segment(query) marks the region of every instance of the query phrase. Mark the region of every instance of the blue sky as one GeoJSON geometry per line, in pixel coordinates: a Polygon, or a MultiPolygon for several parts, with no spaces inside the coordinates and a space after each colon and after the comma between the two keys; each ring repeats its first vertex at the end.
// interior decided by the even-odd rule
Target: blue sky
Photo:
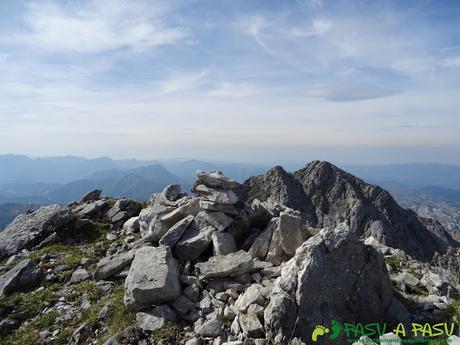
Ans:
{"type": "Polygon", "coordinates": [[[116,0],[72,1],[28,1],[2,0],[0,4],[0,153],[19,153],[37,156],[71,154],[92,157],[107,155],[118,158],[132,157],[146,159],[184,157],[245,161],[263,161],[325,159],[347,163],[386,162],[446,162],[460,164],[460,1],[330,1],[326,0],[232,1],[120,1],[116,0]]]}

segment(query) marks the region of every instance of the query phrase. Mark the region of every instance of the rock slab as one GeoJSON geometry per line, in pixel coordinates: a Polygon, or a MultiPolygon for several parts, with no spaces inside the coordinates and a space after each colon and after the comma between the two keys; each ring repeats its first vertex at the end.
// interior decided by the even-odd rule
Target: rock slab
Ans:
{"type": "Polygon", "coordinates": [[[134,259],[125,282],[125,291],[124,302],[128,310],[132,311],[136,311],[149,306],[172,302],[180,295],[181,291],[179,267],[171,252],[170,248],[165,246],[155,247],[148,246],[140,248],[136,251],[134,259]]]}

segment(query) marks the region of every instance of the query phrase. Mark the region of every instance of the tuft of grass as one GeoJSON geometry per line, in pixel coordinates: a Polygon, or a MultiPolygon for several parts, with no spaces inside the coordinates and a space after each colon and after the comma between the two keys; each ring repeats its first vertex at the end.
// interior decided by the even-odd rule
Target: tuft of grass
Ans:
{"type": "Polygon", "coordinates": [[[0,299],[0,306],[13,311],[9,315],[9,317],[20,320],[22,321],[33,317],[39,314],[45,307],[49,305],[54,304],[57,299],[56,295],[51,290],[46,289],[41,291],[28,293],[17,292],[5,298],[0,299]]]}
{"type": "Polygon", "coordinates": [[[163,328],[157,330],[153,333],[152,337],[154,341],[163,343],[164,344],[179,344],[184,335],[184,330],[176,324],[172,322],[167,322],[163,328]]]}
{"type": "Polygon", "coordinates": [[[385,262],[391,266],[396,272],[399,272],[401,267],[402,260],[392,256],[385,256],[384,258],[385,262]]]}
{"type": "Polygon", "coordinates": [[[103,300],[100,306],[100,310],[107,302],[111,301],[113,304],[113,309],[110,314],[106,322],[107,328],[107,332],[99,339],[99,344],[103,344],[106,340],[115,334],[119,333],[128,328],[135,325],[136,321],[135,313],[129,312],[126,309],[124,305],[124,292],[123,283],[114,288],[112,294],[108,298],[103,300]]]}
{"type": "Polygon", "coordinates": [[[0,344],[33,345],[39,343],[39,332],[47,329],[51,329],[54,327],[56,319],[60,314],[56,311],[51,311],[40,316],[36,319],[30,324],[17,330],[10,335],[7,336],[0,340],[0,344]]]}
{"type": "Polygon", "coordinates": [[[102,297],[103,293],[102,289],[95,285],[94,281],[87,281],[89,280],[75,284],[72,288],[72,292],[68,294],[66,298],[71,301],[74,301],[81,297],[83,294],[87,294],[88,298],[91,303],[95,303],[99,301],[102,297]]]}
{"type": "Polygon", "coordinates": [[[232,320],[231,320],[222,313],[218,315],[218,319],[221,323],[221,324],[225,326],[230,327],[230,326],[232,322],[232,320]]]}
{"type": "Polygon", "coordinates": [[[127,312],[124,303],[124,289],[122,284],[121,284],[115,288],[111,296],[111,300],[114,304],[114,308],[107,322],[107,323],[112,335],[119,332],[124,329],[135,324],[135,313],[127,312]]]}

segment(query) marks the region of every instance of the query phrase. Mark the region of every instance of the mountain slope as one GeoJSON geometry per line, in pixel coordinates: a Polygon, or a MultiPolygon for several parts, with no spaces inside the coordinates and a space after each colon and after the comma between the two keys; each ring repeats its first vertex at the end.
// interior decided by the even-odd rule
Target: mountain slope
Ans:
{"type": "Polygon", "coordinates": [[[112,169],[98,172],[84,179],[71,182],[56,189],[50,192],[50,199],[59,203],[66,203],[77,200],[87,191],[93,189],[102,189],[104,195],[116,197],[128,197],[140,200],[146,200],[150,197],[152,193],[161,191],[166,185],[178,183],[179,179],[159,164],[155,164],[146,167],[142,167],[129,170],[112,169]]]}
{"type": "Polygon", "coordinates": [[[150,164],[149,162],[133,160],[116,160],[106,157],[91,159],[73,156],[34,158],[21,155],[0,155],[0,183],[65,183],[82,178],[98,171],[109,169],[131,169],[150,164]]]}
{"type": "MultiPolygon", "coordinates": [[[[439,223],[427,222],[419,217],[413,212],[400,207],[388,192],[377,186],[371,185],[327,162],[314,161],[310,163],[303,169],[297,171],[293,174],[288,174],[278,166],[278,175],[290,176],[291,186],[295,186],[284,199],[295,198],[298,211],[305,212],[305,206],[300,210],[301,200],[305,198],[302,205],[311,205],[316,217],[316,222],[309,225],[317,227],[333,227],[342,222],[346,222],[354,232],[361,236],[366,237],[372,236],[382,243],[392,247],[402,249],[412,256],[425,259],[431,258],[435,252],[444,252],[448,246],[458,244],[442,227],[439,223]],[[303,187],[303,197],[299,186],[295,184],[294,179],[303,187]]],[[[278,195],[282,184],[268,185],[268,189],[262,194],[253,179],[246,180],[243,194],[248,201],[254,198],[268,199],[272,195],[278,195]]],[[[274,172],[270,172],[262,177],[257,177],[258,181],[270,180],[270,175],[274,172]]]]}
{"type": "Polygon", "coordinates": [[[0,231],[4,229],[8,224],[12,222],[17,215],[24,212],[28,210],[34,210],[40,207],[40,205],[32,204],[9,203],[4,204],[0,205],[0,231]]]}

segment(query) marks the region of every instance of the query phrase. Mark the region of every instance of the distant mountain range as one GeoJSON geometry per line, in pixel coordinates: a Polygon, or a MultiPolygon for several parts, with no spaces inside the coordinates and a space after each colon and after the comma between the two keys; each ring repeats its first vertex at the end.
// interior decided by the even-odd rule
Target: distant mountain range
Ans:
{"type": "Polygon", "coordinates": [[[460,191],[460,165],[436,164],[424,164],[418,163],[416,164],[399,164],[377,165],[358,165],[343,166],[346,170],[363,179],[368,181],[372,181],[381,184],[398,184],[402,187],[410,187],[421,188],[433,186],[456,190],[460,191]]]}
{"type": "MultiPolygon", "coordinates": [[[[218,162],[195,160],[158,160],[144,161],[132,159],[124,160],[115,160],[107,157],[92,159],[71,156],[59,157],[33,158],[17,155],[0,155],[0,204],[10,204],[4,209],[0,209],[0,228],[14,213],[28,208],[32,205],[56,203],[65,204],[79,199],[86,191],[97,188],[102,189],[104,195],[118,197],[129,197],[146,201],[153,193],[161,191],[168,184],[179,183],[184,191],[189,191],[197,170],[219,170],[241,182],[251,176],[262,175],[269,169],[268,165],[244,163],[218,162]]],[[[438,218],[441,213],[447,228],[460,227],[460,211],[460,166],[437,164],[393,164],[383,165],[342,166],[347,170],[370,183],[377,184],[389,190],[401,205],[429,216],[429,210],[433,210],[433,216],[438,218]]]]}
{"type": "Polygon", "coordinates": [[[26,212],[28,210],[34,210],[40,207],[40,205],[28,204],[11,203],[8,203],[0,205],[0,230],[13,221],[16,216],[20,213],[26,212]]]}
{"type": "Polygon", "coordinates": [[[21,155],[0,155],[0,183],[67,183],[87,176],[99,171],[109,169],[131,169],[151,164],[151,162],[131,159],[129,160],[115,160],[105,157],[94,159],[88,159],[80,157],[70,156],[55,157],[33,158],[21,155]]]}
{"type": "Polygon", "coordinates": [[[220,170],[238,180],[243,181],[249,176],[261,174],[266,171],[266,166],[240,163],[214,162],[208,162],[196,160],[168,160],[156,161],[114,160],[109,158],[87,159],[74,156],[42,158],[29,158],[25,156],[0,155],[0,203],[42,204],[57,203],[64,204],[79,199],[86,191],[97,188],[103,190],[104,195],[118,197],[129,197],[141,200],[146,200],[155,192],[161,191],[166,185],[176,183],[181,185],[184,191],[189,191],[197,170],[220,170]]]}

